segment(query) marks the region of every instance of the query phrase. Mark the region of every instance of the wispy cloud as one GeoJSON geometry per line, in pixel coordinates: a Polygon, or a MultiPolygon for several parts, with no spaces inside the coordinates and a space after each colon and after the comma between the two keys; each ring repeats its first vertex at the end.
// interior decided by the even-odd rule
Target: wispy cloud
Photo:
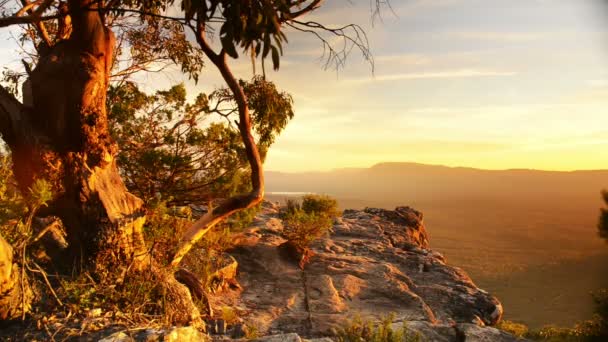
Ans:
{"type": "Polygon", "coordinates": [[[417,54],[399,54],[395,55],[389,55],[375,56],[374,59],[376,64],[388,63],[392,65],[409,66],[416,66],[427,65],[432,62],[432,58],[428,56],[417,54]]]}
{"type": "Polygon", "coordinates": [[[590,79],[592,80],[587,80],[586,83],[589,86],[593,88],[603,88],[608,87],[608,79],[590,79]]]}
{"type": "Polygon", "coordinates": [[[550,33],[528,32],[498,32],[476,31],[467,31],[463,32],[447,32],[446,35],[452,38],[467,40],[491,41],[510,42],[527,42],[539,40],[548,37],[550,33]]]}
{"type": "Polygon", "coordinates": [[[489,70],[461,69],[456,70],[451,70],[431,72],[409,73],[402,73],[386,75],[379,75],[372,78],[367,78],[351,79],[345,80],[346,83],[358,85],[361,84],[366,84],[376,82],[411,80],[426,79],[439,79],[462,78],[494,77],[507,77],[517,75],[517,72],[513,71],[489,70]]]}

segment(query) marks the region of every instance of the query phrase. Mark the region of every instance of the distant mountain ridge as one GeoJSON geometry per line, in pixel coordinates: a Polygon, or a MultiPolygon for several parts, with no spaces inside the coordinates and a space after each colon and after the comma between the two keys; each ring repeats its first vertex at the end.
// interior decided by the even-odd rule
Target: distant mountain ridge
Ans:
{"type": "Polygon", "coordinates": [[[465,167],[454,167],[413,163],[387,162],[377,164],[369,168],[360,168],[338,169],[334,171],[290,173],[271,171],[266,171],[266,191],[271,192],[306,192],[325,193],[344,198],[364,198],[393,205],[460,200],[468,201],[517,199],[542,200],[548,196],[574,201],[587,201],[596,202],[602,189],[608,188],[608,170],[552,171],[524,169],[494,170],[487,170],[465,167]]]}
{"type": "Polygon", "coordinates": [[[527,168],[490,169],[486,169],[466,166],[451,166],[439,164],[429,164],[413,162],[381,162],[368,167],[352,167],[338,168],[322,171],[305,171],[295,172],[289,171],[267,170],[266,173],[277,174],[318,174],[336,172],[355,172],[376,169],[402,169],[406,168],[415,169],[435,169],[458,170],[483,171],[490,172],[521,171],[548,173],[584,173],[591,172],[608,173],[608,169],[573,170],[550,170],[527,168]]]}
{"type": "Polygon", "coordinates": [[[608,169],[577,170],[549,170],[525,168],[494,169],[487,169],[470,167],[462,166],[450,166],[438,164],[429,164],[410,162],[383,162],[373,165],[368,169],[381,168],[401,168],[405,167],[418,168],[438,168],[454,170],[469,170],[493,172],[516,171],[542,172],[545,173],[567,173],[590,172],[608,172],[608,169]]]}

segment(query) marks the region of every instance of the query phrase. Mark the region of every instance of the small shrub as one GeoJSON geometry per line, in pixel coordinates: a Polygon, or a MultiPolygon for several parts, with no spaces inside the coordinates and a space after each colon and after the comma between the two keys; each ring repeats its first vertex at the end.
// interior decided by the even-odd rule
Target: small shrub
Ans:
{"type": "Polygon", "coordinates": [[[144,226],[144,236],[149,249],[152,253],[156,260],[160,261],[164,264],[168,264],[175,250],[179,243],[179,238],[186,229],[192,224],[191,212],[186,209],[177,212],[168,207],[165,202],[159,202],[156,206],[147,211],[146,216],[146,222],[144,226]]]}
{"type": "Polygon", "coordinates": [[[285,238],[296,246],[303,249],[308,248],[311,243],[325,234],[332,225],[332,220],[327,216],[314,213],[307,213],[301,210],[288,215],[284,220],[284,229],[283,234],[285,238]]]}
{"type": "Polygon", "coordinates": [[[0,234],[6,239],[8,243],[12,245],[22,238],[20,231],[22,231],[19,226],[23,224],[22,222],[27,215],[28,208],[17,188],[12,169],[12,164],[10,155],[0,154],[0,234]]]}
{"type": "Polygon", "coordinates": [[[294,200],[288,200],[283,214],[284,226],[284,237],[295,246],[302,249],[307,249],[312,242],[327,233],[332,225],[333,219],[339,216],[337,201],[329,196],[309,194],[303,197],[302,203],[294,200]]]}
{"type": "Polygon", "coordinates": [[[302,210],[302,208],[300,202],[294,199],[288,199],[286,203],[285,209],[284,212],[284,217],[294,213],[302,210]]]}
{"type": "Polygon", "coordinates": [[[496,328],[504,331],[513,335],[517,337],[522,338],[526,337],[529,331],[529,327],[524,324],[514,322],[506,320],[502,320],[496,327],[496,328]]]}
{"type": "Polygon", "coordinates": [[[524,338],[538,341],[561,342],[579,342],[606,341],[605,326],[603,320],[599,315],[595,315],[592,319],[578,322],[572,327],[561,327],[552,325],[548,325],[536,330],[531,330],[524,324],[507,321],[500,322],[496,327],[519,338],[524,338]]]}
{"type": "Polygon", "coordinates": [[[358,315],[351,320],[345,322],[344,326],[337,331],[336,336],[336,341],[341,342],[419,342],[420,338],[419,334],[409,331],[405,322],[399,330],[392,329],[392,323],[394,319],[394,314],[390,314],[382,317],[379,324],[375,324],[369,320],[364,320],[358,315]]]}
{"type": "Polygon", "coordinates": [[[337,200],[326,195],[320,195],[308,194],[303,197],[301,207],[302,210],[307,213],[315,213],[326,216],[333,219],[340,216],[337,200]]]}
{"type": "Polygon", "coordinates": [[[252,325],[246,325],[244,328],[245,335],[245,339],[249,340],[256,339],[260,337],[260,333],[258,328],[256,326],[252,325]]]}

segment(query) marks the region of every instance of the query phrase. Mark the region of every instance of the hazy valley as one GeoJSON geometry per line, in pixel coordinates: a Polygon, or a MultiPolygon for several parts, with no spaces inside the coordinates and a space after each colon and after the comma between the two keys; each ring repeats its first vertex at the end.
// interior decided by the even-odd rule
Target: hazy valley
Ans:
{"type": "Polygon", "coordinates": [[[608,246],[596,234],[598,210],[601,206],[600,190],[608,187],[608,171],[553,172],[529,170],[492,171],[405,163],[383,163],[367,169],[346,169],[331,171],[292,174],[266,171],[268,199],[281,201],[295,193],[313,192],[330,194],[338,199],[342,208],[359,208],[370,206],[392,209],[398,205],[409,205],[423,212],[432,248],[443,253],[451,264],[464,268],[478,285],[493,293],[504,303],[506,319],[524,322],[535,328],[547,324],[571,325],[575,321],[591,317],[593,308],[589,291],[608,286],[608,246]]]}

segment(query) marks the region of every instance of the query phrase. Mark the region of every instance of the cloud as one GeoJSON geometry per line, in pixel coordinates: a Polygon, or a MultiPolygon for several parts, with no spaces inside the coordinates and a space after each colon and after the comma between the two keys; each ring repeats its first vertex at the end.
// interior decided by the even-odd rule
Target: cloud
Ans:
{"type": "Polygon", "coordinates": [[[592,80],[587,80],[586,83],[589,86],[593,88],[603,88],[608,87],[608,79],[590,79],[592,80]]]}
{"type": "Polygon", "coordinates": [[[458,39],[471,40],[509,42],[527,42],[539,40],[547,37],[551,34],[546,33],[530,32],[495,32],[473,31],[466,31],[464,32],[446,32],[445,34],[449,37],[458,39]]]}
{"type": "Polygon", "coordinates": [[[517,75],[517,72],[513,71],[487,70],[463,69],[456,70],[451,70],[431,72],[409,73],[388,74],[376,76],[372,78],[362,78],[345,80],[346,83],[355,84],[355,85],[372,83],[375,82],[398,81],[407,80],[430,79],[442,79],[465,78],[494,77],[507,77],[517,75]]]}
{"type": "Polygon", "coordinates": [[[378,64],[388,63],[392,65],[409,66],[416,66],[427,65],[432,62],[432,58],[428,56],[417,54],[399,54],[397,55],[389,55],[375,56],[374,59],[375,63],[378,64]]]}

